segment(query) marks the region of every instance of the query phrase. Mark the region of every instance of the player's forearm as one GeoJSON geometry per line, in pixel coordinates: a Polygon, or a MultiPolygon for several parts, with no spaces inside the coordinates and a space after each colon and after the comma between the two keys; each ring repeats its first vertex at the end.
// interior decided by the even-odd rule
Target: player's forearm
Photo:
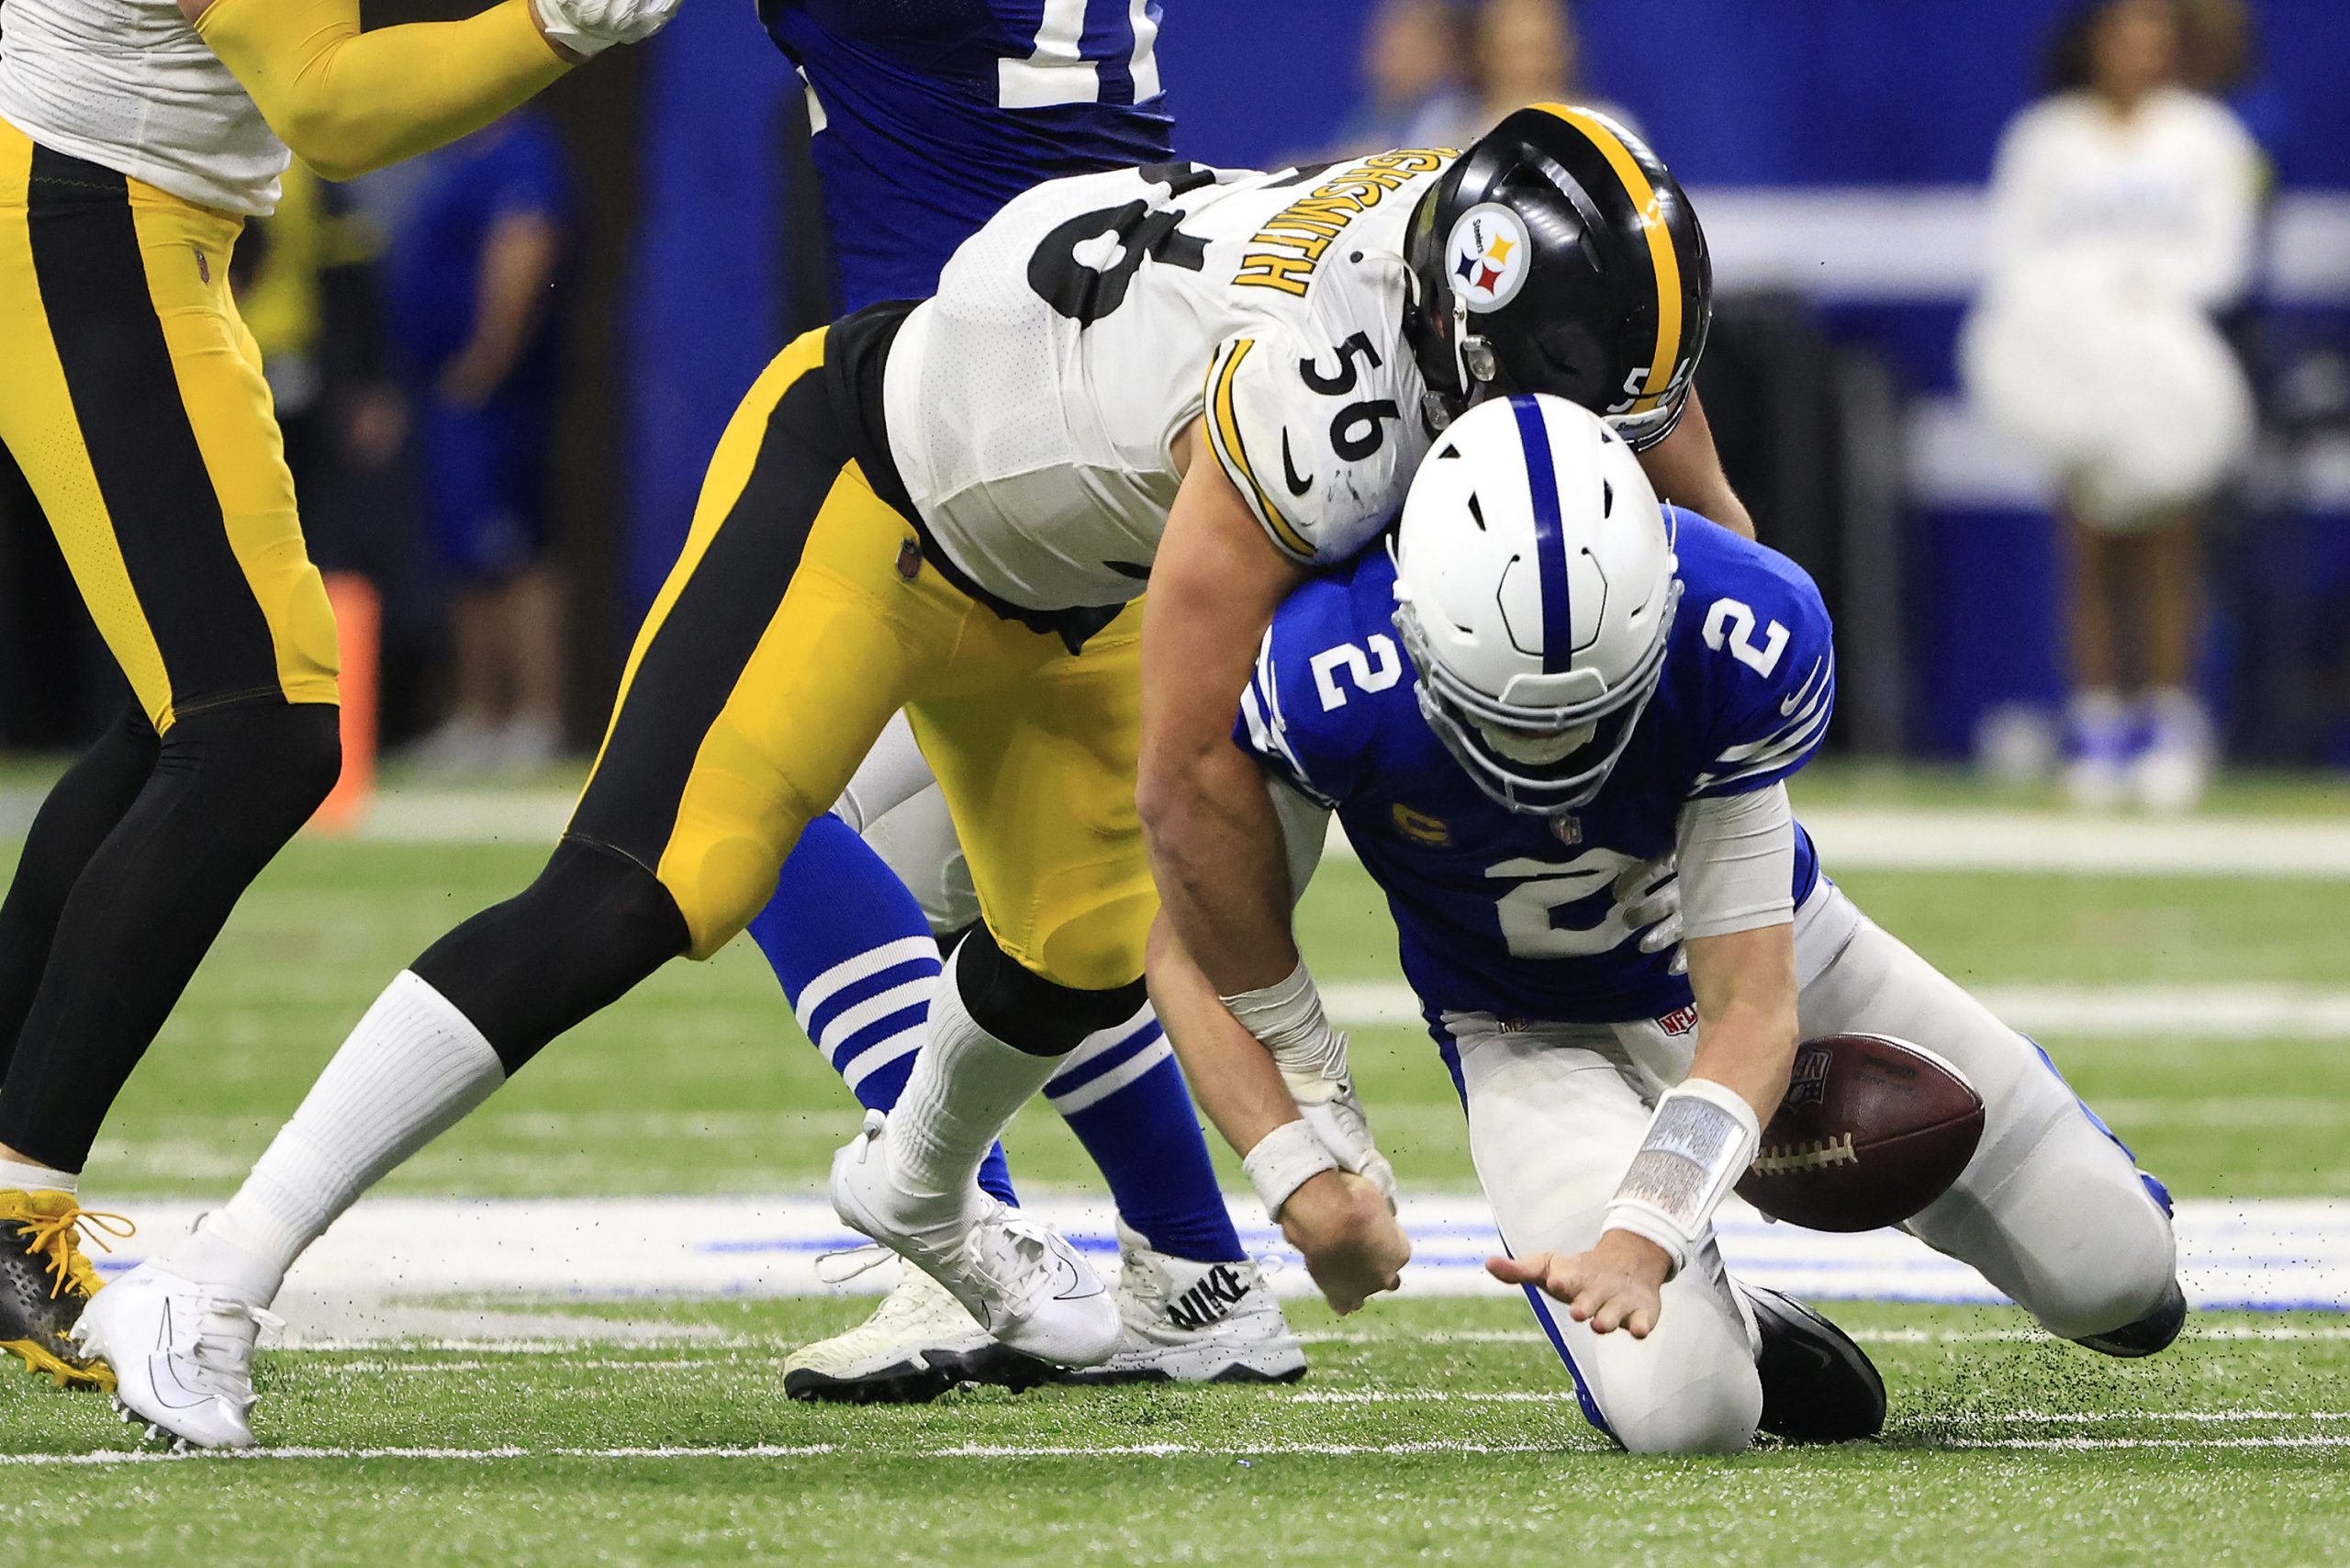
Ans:
{"type": "Polygon", "coordinates": [[[1232,725],[1267,626],[1282,598],[1303,578],[1303,569],[1279,556],[1237,492],[1214,464],[1192,463],[1168,521],[1145,602],[1137,803],[1159,892],[1176,933],[1220,995],[1230,995],[1278,982],[1297,965],[1289,930],[1289,878],[1279,820],[1256,766],[1231,743],[1232,725]]]}
{"type": "Polygon", "coordinates": [[[1160,778],[1147,782],[1148,807],[1145,817],[1154,871],[1167,915],[1218,994],[1230,995],[1277,983],[1295,969],[1299,958],[1290,926],[1287,865],[1278,818],[1254,764],[1219,736],[1214,745],[1180,763],[1162,756],[1160,778]]]}
{"type": "Polygon", "coordinates": [[[1147,975],[1151,1002],[1190,1081],[1199,1107],[1236,1152],[1244,1156],[1274,1129],[1299,1118],[1299,1110],[1270,1053],[1237,1022],[1163,917],[1155,926],[1150,939],[1147,975]]]}
{"type": "Polygon", "coordinates": [[[1689,971],[1699,1018],[1699,1040],[1688,1077],[1711,1081],[1737,1092],[1754,1110],[1758,1122],[1768,1123],[1786,1092],[1799,1031],[1791,923],[1726,935],[1695,939],[1688,944],[1689,971]]]}
{"type": "Polygon", "coordinates": [[[329,179],[347,179],[456,140],[520,105],[567,72],[571,63],[543,34],[528,0],[506,0],[462,22],[403,24],[362,34],[358,0],[215,0],[196,20],[197,31],[249,92],[269,125],[303,162],[329,179]]]}

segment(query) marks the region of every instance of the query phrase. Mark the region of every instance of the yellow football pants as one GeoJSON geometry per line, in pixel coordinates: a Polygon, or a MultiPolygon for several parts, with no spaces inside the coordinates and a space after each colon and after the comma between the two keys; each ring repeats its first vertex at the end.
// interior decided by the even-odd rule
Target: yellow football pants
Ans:
{"type": "Polygon", "coordinates": [[[822,372],[827,333],[805,335],[772,363],[742,403],[715,452],[680,560],[657,597],[627,664],[618,704],[569,835],[623,852],[655,872],[686,917],[695,958],[712,955],[764,905],[803,825],[833,803],[894,711],[905,707],[954,816],[990,934],[1023,966],[1066,987],[1102,991],[1136,980],[1157,904],[1134,801],[1139,721],[1139,607],[1131,607],[1073,655],[1058,637],[1002,618],[939,577],[908,520],[878,496],[856,461],[822,372]]]}
{"type": "Polygon", "coordinates": [[[308,558],[261,357],[230,297],[227,270],[241,219],[191,204],[110,170],[39,147],[0,120],[0,436],[41,504],[84,601],[159,734],[181,712],[263,696],[306,703],[337,700],[334,622],[319,575],[308,558]]]}

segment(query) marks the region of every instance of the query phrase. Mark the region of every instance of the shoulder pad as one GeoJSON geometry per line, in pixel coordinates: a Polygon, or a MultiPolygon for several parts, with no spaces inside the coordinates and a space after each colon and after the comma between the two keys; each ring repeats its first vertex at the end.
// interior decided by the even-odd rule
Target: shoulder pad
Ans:
{"type": "Polygon", "coordinates": [[[1834,708],[1835,670],[1831,623],[1815,584],[1802,569],[1776,553],[1741,541],[1729,558],[1748,569],[1713,574],[1710,583],[1691,585],[1691,598],[1679,613],[1696,619],[1697,640],[1689,645],[1690,655],[1707,661],[1707,678],[1716,693],[1714,733],[1704,747],[1707,758],[1691,790],[1692,796],[1744,793],[1784,779],[1805,765],[1823,743],[1834,708]]]}
{"type": "Polygon", "coordinates": [[[1413,469],[1427,447],[1410,359],[1396,333],[1359,330],[1330,342],[1307,342],[1299,329],[1269,322],[1258,335],[1229,340],[1214,357],[1206,390],[1206,422],[1214,456],[1278,548],[1299,564],[1333,565],[1350,557],[1383,527],[1398,507],[1413,469]]]}

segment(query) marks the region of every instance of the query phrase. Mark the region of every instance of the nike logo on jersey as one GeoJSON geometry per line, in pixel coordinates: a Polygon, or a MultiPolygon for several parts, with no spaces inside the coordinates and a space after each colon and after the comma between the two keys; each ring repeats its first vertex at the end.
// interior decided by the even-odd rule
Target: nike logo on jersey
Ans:
{"type": "Polygon", "coordinates": [[[1281,439],[1281,453],[1284,480],[1292,496],[1302,497],[1311,489],[1314,482],[1311,477],[1300,477],[1296,473],[1292,455],[1288,431],[1284,429],[1281,439]]]}

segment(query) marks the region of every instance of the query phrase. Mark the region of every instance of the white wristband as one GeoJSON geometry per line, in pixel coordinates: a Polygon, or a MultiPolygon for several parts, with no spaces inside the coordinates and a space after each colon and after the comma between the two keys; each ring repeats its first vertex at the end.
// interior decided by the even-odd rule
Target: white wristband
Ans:
{"type": "Polygon", "coordinates": [[[1665,1250],[1672,1260],[1668,1279],[1684,1268],[1706,1235],[1717,1207],[1749,1166],[1759,1146],[1760,1121],[1742,1095],[1716,1081],[1693,1078],[1661,1096],[1643,1141],[1606,1210],[1606,1227],[1639,1235],[1665,1250]]]}
{"type": "Polygon", "coordinates": [[[1302,1119],[1281,1125],[1264,1136],[1242,1159],[1243,1170],[1255,1188],[1270,1219],[1278,1224],[1281,1207],[1299,1187],[1317,1174],[1341,1169],[1340,1161],[1309,1124],[1302,1119]]]}
{"type": "Polygon", "coordinates": [[[1272,1056],[1300,1105],[1318,1104],[1345,1091],[1347,1080],[1347,1037],[1331,1027],[1312,979],[1302,959],[1289,976],[1272,985],[1220,998],[1238,1021],[1272,1056]]]}

